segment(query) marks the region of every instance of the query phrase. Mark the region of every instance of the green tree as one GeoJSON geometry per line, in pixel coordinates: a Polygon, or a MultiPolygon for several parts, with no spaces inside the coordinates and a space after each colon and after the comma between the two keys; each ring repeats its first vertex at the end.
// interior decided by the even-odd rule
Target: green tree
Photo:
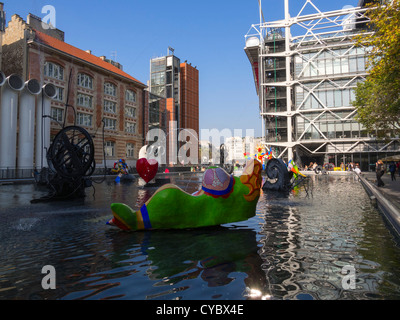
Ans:
{"type": "Polygon", "coordinates": [[[368,76],[365,82],[359,83],[355,91],[356,97],[353,105],[358,109],[358,121],[365,126],[368,131],[372,133],[378,132],[378,136],[386,136],[391,133],[400,134],[400,0],[395,0],[391,1],[386,1],[386,4],[371,4],[367,12],[367,16],[371,19],[368,25],[372,32],[356,38],[358,45],[370,47],[371,49],[367,64],[370,71],[368,76]]]}

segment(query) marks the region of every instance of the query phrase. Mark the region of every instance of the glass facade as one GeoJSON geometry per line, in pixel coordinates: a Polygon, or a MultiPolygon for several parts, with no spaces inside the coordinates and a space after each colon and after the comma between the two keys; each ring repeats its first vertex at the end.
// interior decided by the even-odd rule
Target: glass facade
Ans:
{"type": "Polygon", "coordinates": [[[166,98],[174,98],[177,106],[179,108],[180,100],[180,59],[172,55],[154,59],[151,60],[150,90],[150,92],[156,95],[166,98]]]}
{"type": "MultiPolygon", "coordinates": [[[[329,157],[338,161],[344,157],[344,153],[338,157],[337,151],[349,149],[358,139],[369,137],[365,129],[356,119],[357,113],[352,104],[355,98],[355,89],[359,81],[364,81],[367,72],[366,63],[368,48],[357,48],[352,41],[347,41],[333,47],[315,48],[315,44],[304,45],[301,49],[296,51],[291,60],[291,102],[290,110],[293,114],[289,117],[287,107],[288,102],[286,80],[286,56],[267,56],[264,60],[265,90],[264,101],[262,108],[265,124],[265,137],[266,143],[271,145],[278,155],[285,147],[278,145],[288,143],[290,134],[292,140],[297,144],[312,150],[319,149],[320,155],[324,154],[324,161],[328,161],[329,157]],[[339,148],[328,149],[323,145],[328,141],[337,144],[344,141],[339,148]],[[292,132],[288,132],[288,125],[291,121],[292,132]],[[328,155],[330,150],[333,154],[328,155]]],[[[270,37],[266,44],[270,53],[274,55],[278,47],[284,49],[284,38],[274,39],[270,37]]]]}
{"type": "Polygon", "coordinates": [[[319,51],[303,53],[295,56],[294,71],[295,79],[321,76],[346,75],[352,74],[365,73],[366,67],[366,55],[369,49],[361,47],[357,48],[352,45],[350,47],[344,48],[328,48],[323,51],[319,51]]]}
{"type": "Polygon", "coordinates": [[[166,97],[166,74],[167,62],[165,58],[165,57],[157,59],[153,59],[151,62],[151,77],[150,82],[151,92],[157,95],[164,97],[166,97]]]}
{"type": "Polygon", "coordinates": [[[160,105],[160,98],[150,93],[149,96],[149,130],[156,129],[161,129],[165,132],[167,132],[167,116],[165,108],[160,105]]]}
{"type": "Polygon", "coordinates": [[[355,89],[359,81],[364,81],[363,75],[367,72],[365,68],[368,49],[364,48],[356,48],[353,43],[349,42],[338,48],[328,48],[324,50],[301,52],[294,57],[294,77],[299,83],[294,86],[294,99],[293,110],[299,113],[295,118],[295,140],[302,141],[344,139],[355,139],[368,136],[365,129],[356,119],[356,110],[351,106],[355,98],[355,89]]]}

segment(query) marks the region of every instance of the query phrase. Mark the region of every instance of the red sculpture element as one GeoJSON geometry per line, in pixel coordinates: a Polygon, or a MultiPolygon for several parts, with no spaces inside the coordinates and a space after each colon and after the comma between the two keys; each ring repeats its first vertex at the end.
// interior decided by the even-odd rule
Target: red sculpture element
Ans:
{"type": "Polygon", "coordinates": [[[139,175],[146,183],[148,183],[153,179],[154,179],[158,171],[158,162],[154,159],[147,160],[146,158],[142,158],[137,161],[136,168],[139,175]]]}

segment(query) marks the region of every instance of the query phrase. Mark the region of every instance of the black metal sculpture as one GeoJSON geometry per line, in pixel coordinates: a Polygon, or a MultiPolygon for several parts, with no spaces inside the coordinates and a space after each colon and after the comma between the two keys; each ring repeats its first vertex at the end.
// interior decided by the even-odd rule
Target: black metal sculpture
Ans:
{"type": "Polygon", "coordinates": [[[327,170],[325,169],[326,168],[320,165],[319,165],[314,169],[316,170],[314,170],[317,175],[320,174],[327,174],[327,170]]]}
{"type": "Polygon", "coordinates": [[[37,202],[72,198],[85,197],[84,189],[91,186],[92,182],[89,177],[92,175],[95,169],[94,152],[94,145],[93,140],[89,133],[83,128],[76,126],[71,126],[61,130],[54,139],[47,153],[47,159],[49,167],[47,172],[46,183],[51,190],[49,195],[38,200],[32,200],[33,203],[37,202]]]}
{"type": "Polygon", "coordinates": [[[279,159],[270,159],[267,164],[265,171],[269,180],[266,180],[263,186],[263,190],[269,190],[286,192],[291,189],[291,179],[293,174],[289,172],[287,167],[283,160],[279,159]]]}
{"type": "Polygon", "coordinates": [[[297,171],[296,177],[293,171],[289,171],[287,165],[280,159],[270,159],[267,164],[265,171],[268,178],[265,182],[262,188],[263,190],[276,191],[284,193],[287,193],[301,185],[305,186],[308,195],[308,187],[309,178],[301,174],[297,171]]]}
{"type": "Polygon", "coordinates": [[[94,143],[89,133],[83,128],[75,126],[65,128],[58,133],[48,151],[47,158],[49,164],[62,178],[78,178],[84,176],[91,175],[95,169],[94,162],[94,143]]]}
{"type": "MultiPolygon", "coordinates": [[[[67,95],[64,114],[64,123],[60,132],[58,133],[47,151],[47,156],[48,168],[42,168],[37,180],[48,186],[51,191],[49,195],[38,200],[31,200],[32,203],[55,200],[81,197],[85,196],[84,189],[93,185],[90,177],[94,172],[96,164],[94,158],[95,152],[93,140],[90,134],[83,128],[75,125],[67,127],[65,126],[68,108],[72,108],[76,118],[76,112],[75,107],[69,104],[71,83],[72,83],[72,68],[69,75],[67,95]]],[[[104,147],[104,132],[105,122],[103,118],[103,149],[104,147]]],[[[43,115],[43,117],[49,117],[54,120],[48,115],[43,115]]],[[[105,161],[105,151],[104,153],[104,163],[105,161]]]]}
{"type": "Polygon", "coordinates": [[[226,146],[223,143],[220,147],[220,165],[227,173],[232,174],[234,170],[234,166],[233,164],[225,163],[225,161],[229,154],[228,153],[226,146]]]}

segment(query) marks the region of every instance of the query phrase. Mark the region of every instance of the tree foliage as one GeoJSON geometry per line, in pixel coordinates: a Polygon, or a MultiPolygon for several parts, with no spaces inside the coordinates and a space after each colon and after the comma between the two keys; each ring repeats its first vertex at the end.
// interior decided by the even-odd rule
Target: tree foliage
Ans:
{"type": "Polygon", "coordinates": [[[400,134],[400,0],[394,0],[385,4],[375,5],[370,5],[367,14],[370,19],[369,26],[373,32],[363,36],[357,36],[357,41],[358,45],[370,47],[371,49],[367,65],[369,69],[369,74],[365,82],[359,83],[355,91],[356,97],[353,105],[358,109],[358,121],[365,126],[369,132],[376,132],[381,136],[386,136],[391,133],[400,134]]]}

